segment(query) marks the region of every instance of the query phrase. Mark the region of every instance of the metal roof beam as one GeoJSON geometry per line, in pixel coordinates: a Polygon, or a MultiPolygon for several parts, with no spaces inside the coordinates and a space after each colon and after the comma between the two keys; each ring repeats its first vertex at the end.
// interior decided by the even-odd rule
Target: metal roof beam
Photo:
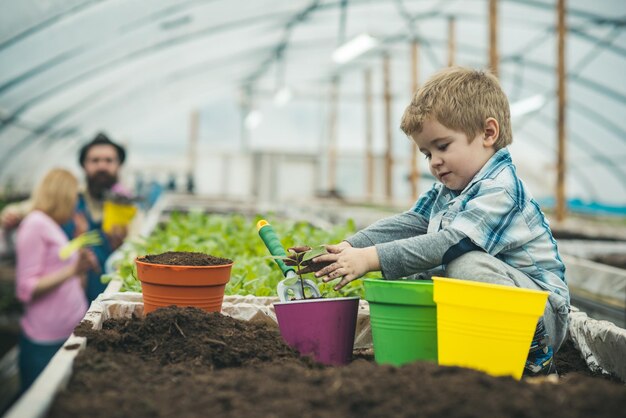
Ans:
{"type": "Polygon", "coordinates": [[[249,75],[244,83],[250,88],[269,68],[276,58],[283,55],[288,45],[291,34],[296,25],[306,20],[320,5],[320,0],[314,0],[306,7],[301,11],[292,16],[284,26],[283,30],[284,32],[283,37],[266,59],[263,60],[256,70],[249,75]]]}
{"type": "MultiPolygon", "coordinates": [[[[187,34],[161,41],[150,46],[137,51],[132,51],[121,57],[116,58],[99,66],[84,72],[43,92],[36,96],[31,98],[24,102],[14,110],[12,114],[7,117],[0,120],[0,133],[18,117],[31,107],[61,91],[92,77],[132,61],[179,45],[187,42],[194,41],[205,36],[210,36],[221,31],[225,28],[237,28],[241,26],[248,26],[252,23],[264,22],[264,19],[257,16],[206,28],[191,34],[187,34]]],[[[268,20],[272,20],[277,18],[276,13],[270,13],[264,16],[268,20]]]]}
{"type": "Polygon", "coordinates": [[[0,43],[0,52],[4,49],[28,37],[33,35],[58,23],[65,19],[81,12],[105,0],[89,0],[70,9],[52,16],[30,27],[0,43]]]}

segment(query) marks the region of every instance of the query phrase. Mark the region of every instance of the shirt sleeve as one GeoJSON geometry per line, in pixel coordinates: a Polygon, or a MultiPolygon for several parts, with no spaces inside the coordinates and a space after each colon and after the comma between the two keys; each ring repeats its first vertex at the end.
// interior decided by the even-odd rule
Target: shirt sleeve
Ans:
{"type": "Polygon", "coordinates": [[[41,276],[42,276],[45,266],[45,260],[46,244],[44,239],[45,231],[45,226],[28,223],[19,230],[16,239],[16,295],[19,300],[24,303],[29,303],[32,299],[33,293],[41,276]]]}
{"type": "Polygon", "coordinates": [[[382,273],[385,278],[391,280],[405,277],[446,264],[467,252],[481,250],[469,240],[463,233],[450,229],[446,229],[436,232],[376,245],[382,273]]]}
{"type": "Polygon", "coordinates": [[[356,248],[362,248],[371,246],[379,243],[383,243],[397,240],[419,235],[425,234],[428,226],[428,220],[416,212],[408,211],[378,221],[350,237],[345,240],[356,248]]]}
{"type": "Polygon", "coordinates": [[[431,189],[421,195],[416,202],[411,211],[419,215],[424,218],[428,221],[430,217],[434,204],[440,192],[441,185],[436,183],[431,187],[431,189]]]}
{"type": "Polygon", "coordinates": [[[421,195],[411,210],[378,221],[350,237],[345,240],[356,248],[362,248],[378,244],[425,234],[427,232],[430,215],[435,200],[438,194],[438,190],[435,184],[430,190],[421,195]]]}
{"type": "Polygon", "coordinates": [[[521,212],[513,199],[504,188],[495,188],[482,192],[468,201],[464,209],[460,211],[450,223],[448,227],[464,234],[481,249],[494,256],[510,247],[520,240],[528,240],[530,232],[524,220],[521,212]]]}

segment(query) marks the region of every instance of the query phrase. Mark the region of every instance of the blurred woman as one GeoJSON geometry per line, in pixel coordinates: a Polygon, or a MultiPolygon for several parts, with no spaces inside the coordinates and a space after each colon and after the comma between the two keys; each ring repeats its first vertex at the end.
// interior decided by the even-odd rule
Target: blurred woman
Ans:
{"type": "Polygon", "coordinates": [[[61,169],[53,169],[43,179],[33,195],[32,210],[20,224],[16,237],[16,293],[18,298],[24,305],[24,313],[20,321],[22,331],[19,346],[20,350],[19,365],[23,392],[29,387],[80,322],[88,308],[83,286],[84,275],[91,268],[97,267],[97,262],[90,250],[81,250],[66,260],[61,260],[59,254],[62,247],[68,243],[68,238],[60,226],[73,218],[78,192],[78,181],[69,171],[61,169]]]}

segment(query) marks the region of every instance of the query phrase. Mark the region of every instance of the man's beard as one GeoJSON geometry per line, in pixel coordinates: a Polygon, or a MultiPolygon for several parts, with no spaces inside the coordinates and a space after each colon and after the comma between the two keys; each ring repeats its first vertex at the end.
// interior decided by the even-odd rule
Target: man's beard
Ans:
{"type": "Polygon", "coordinates": [[[91,196],[96,199],[101,200],[105,197],[105,195],[118,180],[117,177],[106,172],[97,172],[92,176],[87,178],[87,185],[88,191],[91,196]]]}

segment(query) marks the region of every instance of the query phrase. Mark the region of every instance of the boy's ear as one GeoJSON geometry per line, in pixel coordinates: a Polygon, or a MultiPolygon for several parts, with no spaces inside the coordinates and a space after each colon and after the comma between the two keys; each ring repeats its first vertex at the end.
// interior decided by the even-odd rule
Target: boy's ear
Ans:
{"type": "Polygon", "coordinates": [[[499,137],[499,124],[497,120],[492,117],[488,117],[485,122],[483,144],[487,147],[493,146],[499,137]]]}

